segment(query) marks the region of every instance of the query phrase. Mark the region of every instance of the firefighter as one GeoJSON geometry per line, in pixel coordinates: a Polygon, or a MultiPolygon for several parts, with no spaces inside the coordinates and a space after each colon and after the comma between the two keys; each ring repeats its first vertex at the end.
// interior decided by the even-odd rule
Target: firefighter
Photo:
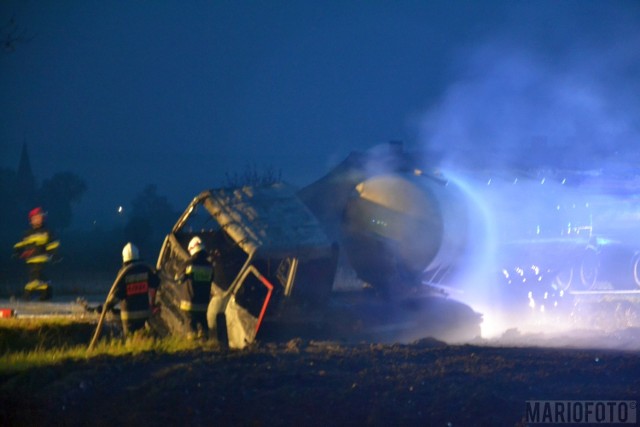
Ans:
{"type": "Polygon", "coordinates": [[[59,243],[45,225],[45,213],[41,207],[36,207],[29,212],[28,216],[31,227],[25,234],[22,240],[14,245],[14,252],[20,253],[19,257],[25,260],[28,270],[28,282],[25,286],[25,298],[30,299],[33,295],[40,294],[39,300],[46,300],[51,298],[52,294],[51,286],[45,276],[44,272],[45,266],[49,263],[59,247],[59,243]]]}
{"type": "Polygon", "coordinates": [[[141,261],[138,249],[133,243],[127,243],[122,250],[123,265],[118,274],[120,278],[115,284],[106,302],[106,310],[111,310],[116,304],[120,303],[120,313],[124,335],[129,336],[134,332],[144,328],[145,324],[152,314],[156,314],[160,310],[156,303],[156,295],[159,284],[159,277],[153,268],[141,261]]]}
{"type": "Polygon", "coordinates": [[[178,276],[177,281],[179,289],[180,301],[180,308],[183,312],[188,320],[189,324],[189,329],[188,338],[206,338],[208,335],[207,310],[210,299],[213,280],[213,265],[209,258],[205,247],[200,238],[197,236],[191,239],[188,246],[188,251],[191,256],[185,267],[184,271],[178,276]]]}

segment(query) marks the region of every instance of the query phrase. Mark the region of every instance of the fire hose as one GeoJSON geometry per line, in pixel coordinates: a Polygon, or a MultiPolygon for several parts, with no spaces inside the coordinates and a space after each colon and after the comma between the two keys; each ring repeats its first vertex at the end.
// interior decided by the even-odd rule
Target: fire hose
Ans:
{"type": "Polygon", "coordinates": [[[115,291],[116,287],[118,283],[126,273],[130,270],[130,266],[126,267],[128,268],[121,269],[119,273],[115,279],[106,298],[105,303],[102,307],[102,309],[98,323],[95,332],[91,341],[86,352],[90,352],[95,346],[101,334],[104,321],[106,314],[108,310],[108,305],[115,291]]]}

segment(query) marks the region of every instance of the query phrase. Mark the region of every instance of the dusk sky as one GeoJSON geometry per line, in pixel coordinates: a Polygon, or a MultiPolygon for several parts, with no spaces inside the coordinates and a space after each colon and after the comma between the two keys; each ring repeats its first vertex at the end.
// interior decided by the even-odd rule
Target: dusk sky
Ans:
{"type": "Polygon", "coordinates": [[[204,1],[59,1],[7,0],[0,2],[0,22],[5,40],[11,18],[27,40],[0,52],[0,167],[16,169],[23,141],[27,142],[37,180],[68,170],[84,178],[88,188],[76,211],[76,227],[113,218],[119,205],[126,206],[147,184],[155,184],[179,211],[201,190],[223,185],[225,173],[241,172],[249,165],[280,170],[284,180],[301,187],[321,177],[353,150],[362,150],[390,140],[403,140],[408,148],[428,147],[451,153],[451,162],[473,151],[481,162],[487,159],[514,160],[538,144],[538,152],[553,146],[565,154],[559,164],[564,167],[583,166],[585,155],[607,162],[634,158],[640,142],[640,2],[636,1],[204,1]],[[573,166],[570,159],[581,159],[582,163],[573,166]]]}

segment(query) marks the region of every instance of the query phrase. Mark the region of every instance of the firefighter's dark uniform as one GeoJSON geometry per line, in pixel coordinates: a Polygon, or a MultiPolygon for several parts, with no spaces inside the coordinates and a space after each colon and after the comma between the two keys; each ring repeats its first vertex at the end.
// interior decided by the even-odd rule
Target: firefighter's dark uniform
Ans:
{"type": "Polygon", "coordinates": [[[149,294],[150,290],[157,290],[159,286],[159,278],[155,271],[148,265],[138,261],[134,261],[125,263],[118,274],[124,270],[126,270],[121,278],[115,285],[115,290],[113,295],[107,303],[107,309],[111,308],[120,301],[120,313],[124,334],[128,335],[144,327],[151,314],[152,309],[149,294]]]}
{"type": "Polygon", "coordinates": [[[211,289],[213,278],[213,266],[209,259],[206,250],[201,250],[192,256],[188,262],[182,275],[178,281],[180,300],[180,308],[185,314],[188,319],[192,337],[196,336],[201,330],[205,337],[208,333],[208,326],[206,314],[211,295],[211,289]]]}
{"type": "Polygon", "coordinates": [[[21,251],[20,257],[24,259],[28,267],[28,282],[25,287],[25,296],[28,297],[35,293],[41,293],[40,299],[49,299],[51,296],[51,288],[44,274],[44,268],[51,259],[53,255],[59,246],[59,242],[54,238],[52,233],[43,225],[29,229],[26,233],[22,240],[14,245],[14,251],[21,251]]]}

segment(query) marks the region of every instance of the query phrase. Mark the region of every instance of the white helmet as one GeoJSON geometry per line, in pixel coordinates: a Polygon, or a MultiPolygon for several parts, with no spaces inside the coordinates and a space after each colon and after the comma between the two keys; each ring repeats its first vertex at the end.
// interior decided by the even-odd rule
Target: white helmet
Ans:
{"type": "Polygon", "coordinates": [[[129,241],[124,247],[122,251],[122,255],[123,261],[124,263],[132,261],[140,259],[139,258],[139,252],[137,247],[131,243],[129,241]]]}
{"type": "Polygon", "coordinates": [[[198,236],[194,236],[189,243],[188,248],[189,253],[193,256],[193,255],[202,250],[204,250],[204,246],[201,240],[198,236]]]}

